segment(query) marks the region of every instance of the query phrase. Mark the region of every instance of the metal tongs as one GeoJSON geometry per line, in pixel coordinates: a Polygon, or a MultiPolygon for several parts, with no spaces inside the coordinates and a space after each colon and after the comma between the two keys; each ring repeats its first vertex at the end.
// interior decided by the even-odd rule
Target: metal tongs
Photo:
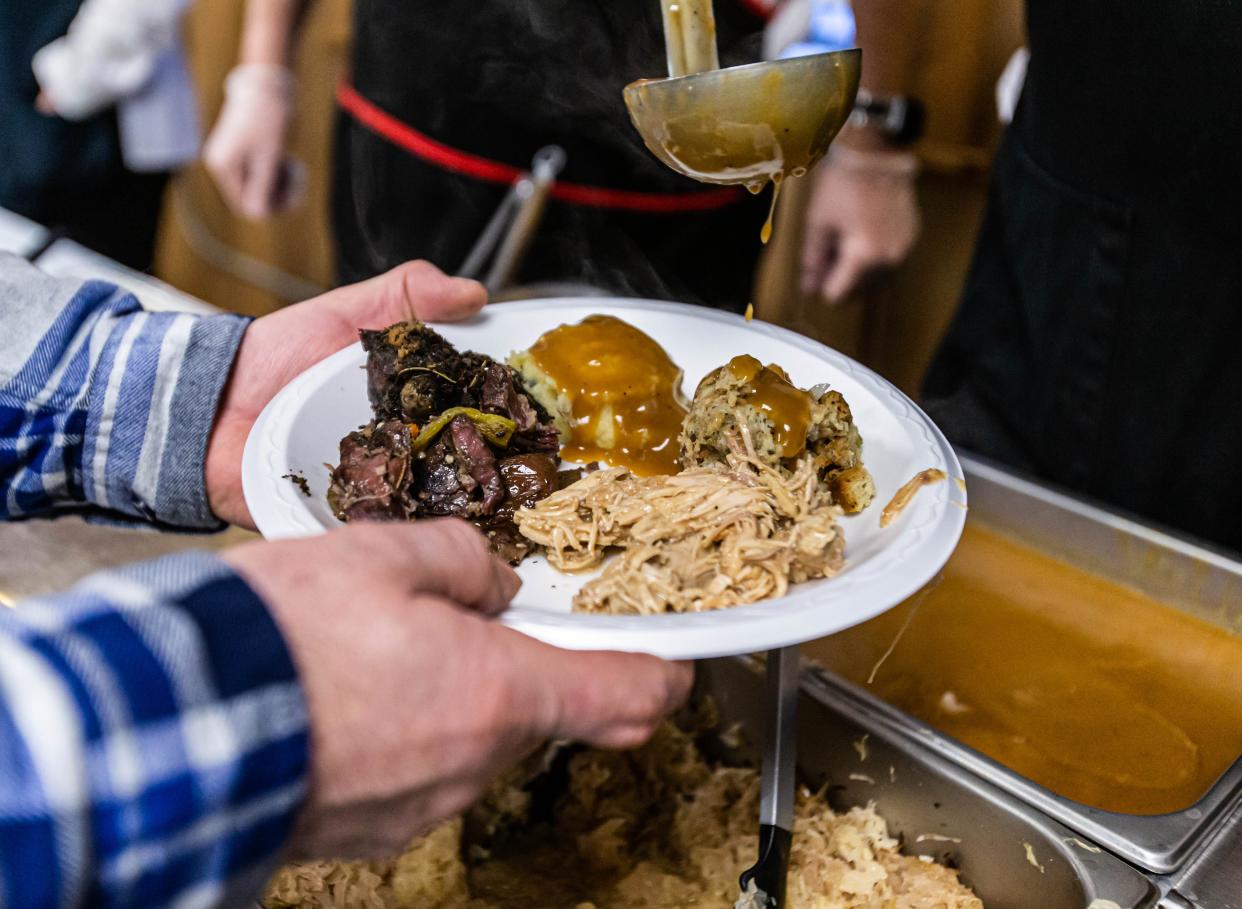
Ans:
{"type": "Polygon", "coordinates": [[[794,817],[797,727],[796,714],[799,691],[800,654],[797,645],[768,651],[766,662],[767,715],[765,720],[762,761],[759,841],[758,862],[740,875],[741,898],[735,909],[783,909],[786,905],[786,882],[791,850],[794,817]]]}
{"type": "Polygon", "coordinates": [[[550,191],[566,162],[566,153],[560,146],[550,145],[541,149],[534,155],[529,172],[522,174],[510,188],[458,271],[457,276],[480,279],[491,295],[506,287],[516,273],[542,219],[550,191]],[[495,256],[485,276],[480,278],[494,252],[495,256]]]}

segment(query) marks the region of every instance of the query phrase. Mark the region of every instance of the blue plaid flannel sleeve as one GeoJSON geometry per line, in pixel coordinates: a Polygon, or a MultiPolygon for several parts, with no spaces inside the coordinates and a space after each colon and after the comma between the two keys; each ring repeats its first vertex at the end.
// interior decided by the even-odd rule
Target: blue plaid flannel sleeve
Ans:
{"type": "Polygon", "coordinates": [[[48,907],[181,907],[239,909],[252,905],[273,868],[306,791],[308,759],[307,711],[290,657],[273,620],[251,590],[216,557],[193,552],[90,577],[70,592],[0,611],[0,909],[44,909],[48,907]]]}
{"type": "Polygon", "coordinates": [[[220,525],[207,504],[203,464],[215,412],[248,319],[231,315],[208,316],[144,312],[135,297],[103,282],[76,282],[50,278],[16,257],[0,254],[0,481],[0,520],[66,508],[88,508],[113,518],[148,521],[185,528],[212,528],[220,525]]]}

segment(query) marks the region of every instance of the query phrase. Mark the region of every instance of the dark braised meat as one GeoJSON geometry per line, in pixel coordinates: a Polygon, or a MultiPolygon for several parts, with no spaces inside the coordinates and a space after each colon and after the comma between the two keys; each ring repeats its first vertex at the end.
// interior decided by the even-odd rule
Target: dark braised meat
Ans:
{"type": "Polygon", "coordinates": [[[480,409],[485,412],[502,415],[514,420],[517,426],[518,432],[524,432],[534,428],[538,420],[533,404],[526,394],[518,389],[513,372],[510,368],[494,362],[484,367],[480,399],[480,409]]]}
{"type": "Polygon", "coordinates": [[[505,365],[492,362],[483,369],[479,408],[485,412],[505,416],[515,421],[517,428],[509,448],[516,452],[538,452],[557,454],[560,449],[559,436],[547,412],[522,389],[516,371],[505,365]]]}
{"type": "Polygon", "coordinates": [[[329,501],[340,520],[389,520],[452,515],[472,520],[487,536],[495,553],[515,563],[531,550],[511,521],[515,510],[540,500],[558,488],[559,437],[548,413],[523,390],[516,371],[482,354],[458,351],[433,329],[414,321],[360,334],[367,356],[368,395],[378,422],[341,440],[341,464],[333,472],[329,501]],[[499,433],[479,419],[480,413],[513,420],[512,435],[499,433]],[[471,408],[479,413],[456,416],[444,426],[450,408],[471,408]],[[411,431],[427,433],[411,444],[411,431]],[[424,448],[419,441],[435,439],[424,448]]]}
{"type": "Polygon", "coordinates": [[[532,452],[548,454],[558,458],[560,450],[560,441],[558,432],[553,425],[539,423],[529,431],[515,433],[510,445],[510,450],[517,452],[532,452]]]}
{"type": "MultiPolygon", "coordinates": [[[[559,481],[556,461],[551,456],[539,453],[528,453],[491,462],[492,469],[502,485],[503,493],[494,511],[487,511],[489,500],[482,491],[487,488],[486,479],[491,476],[485,466],[482,472],[473,457],[480,451],[473,441],[467,442],[466,455],[458,445],[456,436],[447,431],[428,451],[420,463],[423,487],[419,494],[419,514],[431,516],[456,515],[469,518],[488,539],[491,551],[515,565],[531,551],[532,545],[522,537],[512,519],[515,509],[531,505],[555,491],[559,481]]],[[[479,436],[471,425],[470,431],[479,436]]]]}
{"type": "Polygon", "coordinates": [[[459,475],[455,451],[451,436],[443,433],[433,445],[419,456],[418,472],[417,512],[421,515],[443,516],[450,515],[465,515],[470,504],[470,496],[459,475]]]}
{"type": "Polygon", "coordinates": [[[518,508],[532,506],[559,488],[558,464],[550,455],[539,453],[529,453],[505,458],[499,461],[499,470],[506,489],[507,496],[501,512],[510,515],[518,508]]]}
{"type": "Polygon", "coordinates": [[[507,496],[494,516],[475,522],[485,535],[493,552],[513,564],[517,564],[532,550],[532,544],[520,535],[512,516],[517,508],[529,507],[558,489],[559,479],[556,460],[548,454],[533,452],[500,459],[498,465],[507,496]]]}
{"type": "Polygon", "coordinates": [[[505,491],[495,456],[485,440],[471,421],[463,416],[453,419],[420,460],[419,474],[422,480],[418,495],[418,513],[429,515],[455,515],[469,518],[493,515],[505,498],[505,491]]]}
{"type": "Polygon", "coordinates": [[[487,539],[491,551],[497,556],[514,565],[518,564],[531,552],[533,545],[522,536],[515,523],[511,520],[498,515],[492,518],[476,520],[474,523],[487,539]]]}
{"type": "MultiPolygon", "coordinates": [[[[460,354],[460,366],[462,406],[470,406],[488,412],[482,405],[485,384],[488,370],[495,367],[505,368],[488,356],[470,351],[460,354]]],[[[503,415],[508,416],[507,412],[497,411],[503,415]]]]}
{"type": "Polygon", "coordinates": [[[410,430],[399,420],[370,425],[345,437],[340,444],[340,463],[332,472],[327,498],[334,513],[340,520],[406,520],[413,516],[414,503],[410,494],[412,482],[410,430]]]}
{"type": "Polygon", "coordinates": [[[547,413],[522,389],[515,370],[484,355],[458,351],[434,330],[419,322],[405,322],[380,331],[360,331],[360,336],[368,357],[368,396],[378,419],[400,419],[420,425],[452,406],[466,406],[513,419],[522,451],[559,451],[559,445],[548,447],[556,441],[555,430],[547,413]]]}
{"type": "Polygon", "coordinates": [[[359,331],[362,344],[367,353],[368,396],[377,418],[420,423],[450,407],[461,403],[463,357],[445,339],[424,324],[412,321],[393,325],[382,331],[359,331]]]}
{"type": "Polygon", "coordinates": [[[493,514],[505,495],[496,459],[483,436],[469,419],[459,416],[452,420],[447,429],[457,456],[459,473],[463,478],[463,486],[471,493],[477,488],[481,493],[480,512],[485,515],[493,514]]]}

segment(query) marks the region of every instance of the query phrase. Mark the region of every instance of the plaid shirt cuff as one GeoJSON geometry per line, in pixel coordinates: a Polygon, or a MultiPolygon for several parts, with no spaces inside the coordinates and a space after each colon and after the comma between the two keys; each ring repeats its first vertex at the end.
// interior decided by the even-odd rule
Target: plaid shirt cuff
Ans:
{"type": "Polygon", "coordinates": [[[307,710],[290,655],[272,618],[256,595],[220,559],[193,552],[93,576],[65,594],[25,603],[0,616],[0,906],[107,905],[238,907],[255,898],[272,870],[306,792],[309,742],[307,710]]]}
{"type": "Polygon", "coordinates": [[[14,257],[0,256],[0,392],[0,519],[93,505],[92,515],[115,521],[145,521],[185,529],[216,529],[222,526],[209,509],[204,476],[205,453],[219,402],[248,319],[233,315],[206,316],[144,312],[135,297],[107,283],[55,280],[14,257]]]}
{"type": "MultiPolygon", "coordinates": [[[[116,462],[102,470],[107,486],[106,503],[125,514],[162,525],[188,529],[219,529],[223,523],[213,514],[208,503],[204,469],[208,443],[222,394],[242,337],[251,319],[224,314],[204,317],[180,315],[174,318],[187,321],[188,330],[172,349],[165,343],[159,357],[132,362],[126,381],[138,386],[155,388],[145,424],[113,421],[112,437],[122,450],[161,448],[158,460],[151,458],[149,469],[141,471],[136,463],[132,472],[116,462]]],[[[103,423],[96,415],[107,406],[106,392],[91,396],[89,426],[103,423]]]]}

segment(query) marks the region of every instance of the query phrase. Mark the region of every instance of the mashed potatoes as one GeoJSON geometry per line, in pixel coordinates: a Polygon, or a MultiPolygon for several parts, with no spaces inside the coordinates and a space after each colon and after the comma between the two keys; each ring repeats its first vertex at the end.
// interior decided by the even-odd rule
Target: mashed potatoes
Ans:
{"type": "Polygon", "coordinates": [[[592,315],[576,324],[558,326],[542,335],[530,349],[512,354],[508,362],[520,375],[525,388],[553,417],[562,440],[562,455],[568,460],[582,462],[599,461],[647,476],[676,473],[681,467],[677,441],[686,410],[681,393],[682,371],[655,340],[623,321],[610,316],[592,315]]]}
{"type": "MultiPolygon", "coordinates": [[[[441,827],[390,863],[318,863],[285,867],[272,882],[262,904],[268,909],[303,907],[342,909],[730,909],[738,896],[738,874],[755,861],[757,847],[758,775],[753,769],[710,765],[686,733],[666,724],[648,746],[633,753],[582,752],[571,759],[568,782],[550,822],[513,818],[511,803],[505,820],[465,824],[458,819],[441,827]]],[[[834,814],[820,793],[799,792],[788,891],[792,909],[982,909],[982,903],[950,869],[901,854],[883,819],[870,807],[834,814]]]]}

